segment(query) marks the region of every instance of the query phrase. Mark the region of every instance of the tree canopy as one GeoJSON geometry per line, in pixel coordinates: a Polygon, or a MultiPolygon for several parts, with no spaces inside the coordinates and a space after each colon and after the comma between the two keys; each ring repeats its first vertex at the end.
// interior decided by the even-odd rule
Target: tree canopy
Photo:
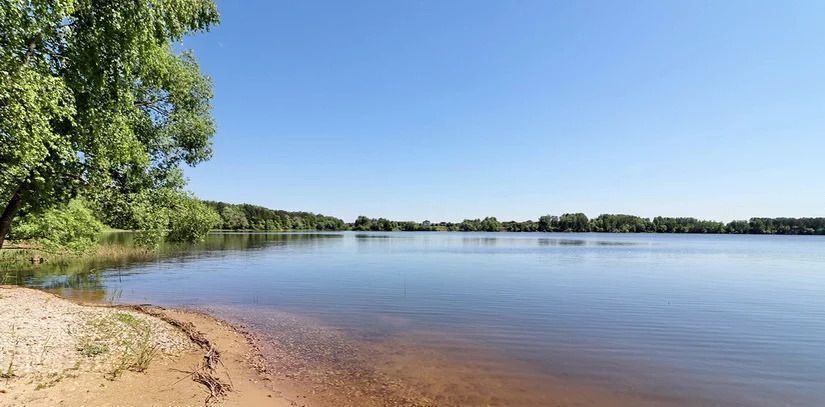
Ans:
{"type": "Polygon", "coordinates": [[[220,216],[219,226],[227,230],[250,230],[273,231],[300,230],[326,230],[330,231],[347,229],[347,225],[339,218],[306,212],[293,212],[266,208],[261,206],[246,204],[232,204],[223,202],[205,201],[206,205],[216,211],[220,216]]]}
{"type": "Polygon", "coordinates": [[[195,165],[211,157],[211,136],[216,130],[211,113],[212,84],[201,72],[191,52],[178,50],[178,43],[187,35],[208,29],[219,20],[216,5],[210,0],[105,1],[96,0],[4,0],[0,12],[0,193],[3,211],[0,221],[0,248],[17,212],[38,213],[89,191],[92,199],[119,197],[115,202],[128,206],[138,194],[165,189],[179,191],[184,185],[180,164],[195,165]]]}
{"type": "Polygon", "coordinates": [[[652,233],[775,234],[825,235],[825,218],[752,218],[748,220],[735,220],[726,224],[722,222],[685,217],[656,217],[652,219],[623,214],[602,214],[590,220],[584,213],[568,213],[560,216],[550,215],[542,216],[535,220],[499,222],[494,216],[481,219],[466,219],[459,223],[449,222],[434,223],[427,221],[420,223],[408,221],[395,221],[382,218],[376,219],[361,216],[349,227],[353,230],[360,231],[469,231],[544,232],[598,232],[621,233],[652,233]]]}

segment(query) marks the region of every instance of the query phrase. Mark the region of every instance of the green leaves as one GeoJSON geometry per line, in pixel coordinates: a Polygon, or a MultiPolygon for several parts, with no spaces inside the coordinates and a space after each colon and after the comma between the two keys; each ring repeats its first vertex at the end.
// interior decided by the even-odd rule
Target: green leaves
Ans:
{"type": "Polygon", "coordinates": [[[59,80],[30,68],[26,67],[10,72],[0,72],[0,160],[3,166],[0,177],[0,192],[6,195],[29,176],[33,175],[33,169],[49,164],[44,162],[49,155],[53,155],[57,160],[73,160],[71,142],[56,131],[53,124],[70,122],[73,114],[72,97],[59,80]]]}
{"type": "Polygon", "coordinates": [[[40,213],[26,215],[19,220],[19,224],[15,229],[15,238],[33,240],[47,250],[56,251],[85,252],[97,244],[97,235],[103,226],[86,206],[82,200],[76,199],[64,206],[51,208],[40,213]]]}
{"type": "Polygon", "coordinates": [[[23,213],[36,213],[67,202],[77,194],[141,198],[141,191],[182,188],[179,168],[181,164],[195,165],[211,157],[211,138],[215,131],[211,110],[212,82],[201,73],[191,52],[174,52],[173,44],[191,33],[206,30],[218,21],[217,8],[212,0],[154,0],[130,1],[67,0],[4,0],[0,12],[0,199],[4,200],[19,189],[24,199],[23,213]]]}
{"type": "Polygon", "coordinates": [[[245,213],[239,207],[232,205],[226,205],[220,212],[220,216],[222,219],[222,226],[224,229],[235,230],[240,230],[249,229],[250,226],[245,213]]]}
{"type": "Polygon", "coordinates": [[[177,204],[175,209],[171,214],[170,231],[168,237],[169,240],[175,242],[196,242],[203,241],[210,229],[217,226],[221,223],[221,219],[217,212],[200,201],[192,197],[186,197],[177,204]]]}

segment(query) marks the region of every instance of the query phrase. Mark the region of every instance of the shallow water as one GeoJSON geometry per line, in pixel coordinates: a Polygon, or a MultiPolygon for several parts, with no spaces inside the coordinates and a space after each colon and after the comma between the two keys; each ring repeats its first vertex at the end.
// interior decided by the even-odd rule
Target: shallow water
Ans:
{"type": "MultiPolygon", "coordinates": [[[[358,365],[372,381],[397,382],[396,394],[421,394],[438,404],[544,405],[559,402],[558,394],[566,389],[575,403],[599,405],[606,399],[634,404],[794,406],[825,405],[825,238],[795,236],[665,235],[502,233],[343,233],[245,234],[215,234],[205,244],[179,254],[144,263],[109,265],[104,273],[67,277],[43,272],[22,278],[25,284],[58,290],[67,295],[166,305],[204,307],[234,321],[244,323],[283,345],[285,335],[311,323],[333,338],[296,356],[295,363],[313,365],[337,347],[343,349],[340,363],[358,365]]],[[[385,397],[367,392],[364,397],[385,397]]]]}

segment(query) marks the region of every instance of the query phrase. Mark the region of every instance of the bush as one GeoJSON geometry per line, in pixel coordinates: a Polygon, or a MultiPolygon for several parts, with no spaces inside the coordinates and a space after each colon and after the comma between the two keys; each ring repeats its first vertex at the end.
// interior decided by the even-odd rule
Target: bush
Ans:
{"type": "Polygon", "coordinates": [[[87,251],[97,245],[97,237],[103,226],[94,216],[81,199],[74,199],[63,207],[53,208],[37,213],[29,213],[20,218],[13,229],[14,239],[32,240],[49,250],[81,252],[87,251]]]}
{"type": "Polygon", "coordinates": [[[168,198],[167,194],[151,194],[147,192],[143,192],[134,196],[130,208],[130,221],[136,232],[135,234],[134,243],[138,246],[150,249],[156,249],[168,234],[167,228],[169,223],[169,211],[167,202],[163,202],[168,198]]]}
{"type": "Polygon", "coordinates": [[[174,209],[170,215],[170,230],[168,236],[168,240],[175,242],[194,242],[203,241],[210,230],[221,223],[221,219],[219,215],[215,210],[193,197],[185,197],[176,204],[174,209]]]}

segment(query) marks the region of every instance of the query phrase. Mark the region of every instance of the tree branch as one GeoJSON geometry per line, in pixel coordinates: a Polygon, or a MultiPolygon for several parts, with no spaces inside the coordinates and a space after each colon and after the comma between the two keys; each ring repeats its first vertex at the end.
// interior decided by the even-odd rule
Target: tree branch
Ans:
{"type": "Polygon", "coordinates": [[[36,44],[40,36],[39,32],[38,34],[32,37],[28,45],[27,50],[22,59],[22,64],[24,65],[28,64],[28,63],[30,59],[33,55],[36,48],[36,44]]]}

